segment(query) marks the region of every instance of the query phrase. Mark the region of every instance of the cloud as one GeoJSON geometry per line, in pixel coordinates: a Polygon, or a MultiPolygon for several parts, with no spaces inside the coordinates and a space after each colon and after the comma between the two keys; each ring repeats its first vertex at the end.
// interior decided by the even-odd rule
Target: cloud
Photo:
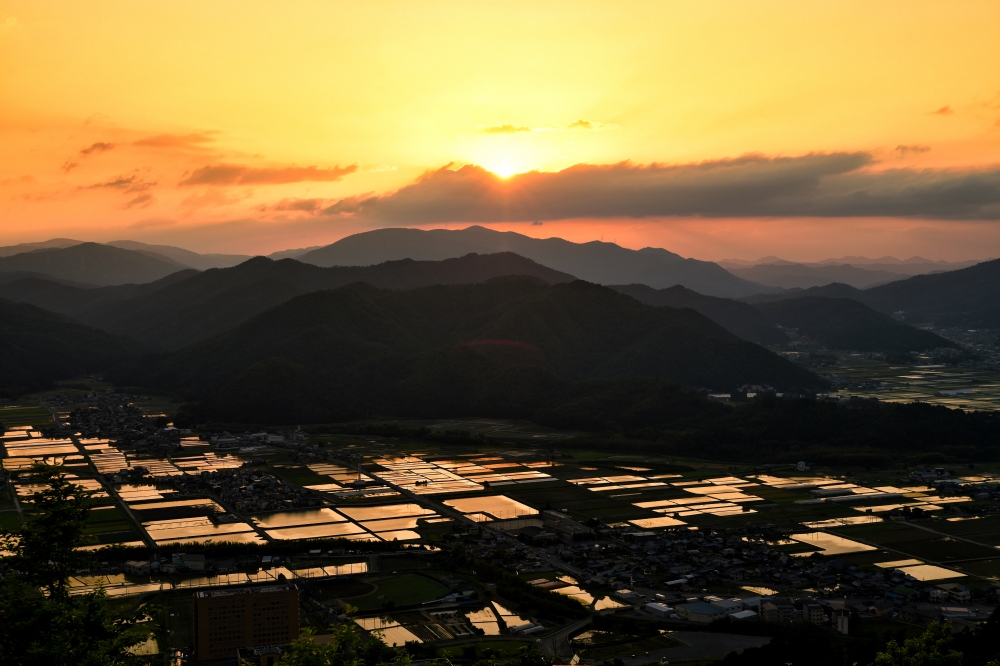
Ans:
{"type": "Polygon", "coordinates": [[[132,199],[124,206],[126,209],[135,207],[144,208],[149,206],[153,202],[154,198],[152,194],[146,193],[138,196],[132,199]]]}
{"type": "Polygon", "coordinates": [[[88,156],[92,154],[105,152],[111,150],[115,147],[115,144],[103,142],[95,142],[90,146],[79,151],[79,155],[88,156]]]}
{"type": "Polygon", "coordinates": [[[306,199],[283,199],[276,203],[269,206],[260,206],[259,209],[263,212],[273,211],[318,213],[324,208],[332,203],[330,199],[311,198],[306,199]]]}
{"type": "Polygon", "coordinates": [[[940,115],[944,116],[947,115],[951,115],[955,113],[953,109],[948,105],[947,105],[935,110],[928,115],[940,115]]]}
{"type": "Polygon", "coordinates": [[[590,121],[581,119],[566,125],[565,129],[570,131],[581,130],[607,130],[618,129],[619,125],[612,123],[603,123],[596,121],[590,121]]]}
{"type": "Polygon", "coordinates": [[[896,146],[895,151],[898,153],[899,157],[904,157],[910,153],[917,154],[925,153],[931,150],[930,146],[916,144],[910,145],[901,145],[896,146]]]}
{"type": "Polygon", "coordinates": [[[514,134],[518,133],[531,132],[532,128],[525,126],[516,125],[508,123],[499,125],[491,126],[482,129],[481,132],[485,134],[514,134]]]}
{"type": "Polygon", "coordinates": [[[71,171],[75,168],[79,166],[79,162],[69,161],[69,160],[63,164],[62,169],[65,173],[69,173],[71,171]]]}
{"type": "Polygon", "coordinates": [[[320,168],[315,166],[305,167],[255,168],[243,165],[222,164],[213,166],[206,166],[196,170],[178,184],[182,186],[201,185],[217,185],[221,186],[265,184],[279,184],[310,181],[337,181],[358,170],[357,164],[344,167],[320,168]]]}
{"type": "Polygon", "coordinates": [[[20,30],[22,26],[16,17],[6,17],[0,24],[0,34],[5,33],[12,33],[20,30]]]}
{"type": "Polygon", "coordinates": [[[615,124],[608,124],[580,119],[562,126],[552,127],[532,127],[508,123],[485,127],[479,131],[484,134],[513,134],[535,132],[550,132],[586,130],[594,130],[615,129],[619,126],[615,124]]]}
{"type": "Polygon", "coordinates": [[[342,199],[323,209],[320,214],[393,224],[423,224],[453,222],[520,222],[588,218],[695,216],[710,217],[905,217],[940,219],[1000,219],[1000,169],[970,171],[893,169],[873,170],[874,158],[867,152],[840,152],[787,157],[771,157],[753,154],[731,159],[674,165],[621,163],[608,165],[580,164],[558,172],[528,172],[504,179],[478,166],[448,167],[426,173],[414,183],[384,196],[363,195],[342,199]]]}
{"type": "Polygon", "coordinates": [[[115,189],[122,190],[126,193],[131,193],[142,192],[152,187],[157,183],[145,181],[138,175],[121,175],[107,181],[84,186],[79,189],[115,189]]]}
{"type": "Polygon", "coordinates": [[[194,133],[185,135],[163,134],[152,136],[132,142],[135,146],[155,148],[171,148],[204,149],[203,144],[214,142],[216,140],[206,133],[194,133]]]}

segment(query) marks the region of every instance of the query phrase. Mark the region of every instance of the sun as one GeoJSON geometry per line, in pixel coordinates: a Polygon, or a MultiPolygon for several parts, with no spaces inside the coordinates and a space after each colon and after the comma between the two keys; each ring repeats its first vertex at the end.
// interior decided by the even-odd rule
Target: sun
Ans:
{"type": "Polygon", "coordinates": [[[502,178],[506,179],[520,172],[520,169],[511,161],[501,161],[491,164],[483,165],[484,168],[502,178]]]}

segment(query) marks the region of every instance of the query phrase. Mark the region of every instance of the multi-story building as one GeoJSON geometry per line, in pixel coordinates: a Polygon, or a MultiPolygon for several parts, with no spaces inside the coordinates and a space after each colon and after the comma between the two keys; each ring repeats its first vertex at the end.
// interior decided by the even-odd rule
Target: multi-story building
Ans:
{"type": "Polygon", "coordinates": [[[287,644],[299,636],[299,605],[297,588],[292,583],[266,586],[196,592],[194,596],[195,655],[198,662],[234,658],[238,649],[258,646],[269,646],[287,644]]]}

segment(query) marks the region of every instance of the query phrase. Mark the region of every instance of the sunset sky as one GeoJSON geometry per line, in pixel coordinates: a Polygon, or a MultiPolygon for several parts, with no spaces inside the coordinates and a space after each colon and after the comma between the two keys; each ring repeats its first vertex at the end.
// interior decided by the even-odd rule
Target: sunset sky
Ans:
{"type": "Polygon", "coordinates": [[[629,247],[657,246],[700,259],[779,257],[806,261],[848,255],[978,259],[1000,255],[1000,2],[889,1],[523,2],[483,0],[367,2],[219,0],[188,2],[0,0],[0,245],[62,237],[102,241],[125,239],[174,244],[198,251],[258,253],[329,243],[357,231],[388,226],[459,227],[474,223],[540,236],[612,240],[629,247]]]}

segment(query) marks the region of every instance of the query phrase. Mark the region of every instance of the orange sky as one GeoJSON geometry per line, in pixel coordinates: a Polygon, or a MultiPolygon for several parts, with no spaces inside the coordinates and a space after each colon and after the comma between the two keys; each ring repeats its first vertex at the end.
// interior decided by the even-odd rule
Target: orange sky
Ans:
{"type": "Polygon", "coordinates": [[[185,2],[1,0],[0,13],[0,245],[62,237],[171,243],[202,251],[262,252],[328,243],[349,233],[387,225],[460,226],[471,221],[539,236],[614,240],[631,247],[654,245],[704,259],[773,255],[805,260],[856,254],[962,259],[1000,256],[1000,3],[990,2],[632,2],[379,1],[356,3],[232,0],[185,2]],[[583,214],[575,205],[595,181],[576,178],[573,166],[627,163],[610,185],[599,187],[600,212],[583,214]],[[473,164],[505,177],[534,169],[556,177],[493,179],[475,171],[461,184],[433,175],[473,164]],[[805,155],[863,155],[848,166],[814,165],[805,155]],[[749,153],[760,157],[745,164],[730,162],[749,153]]]}

